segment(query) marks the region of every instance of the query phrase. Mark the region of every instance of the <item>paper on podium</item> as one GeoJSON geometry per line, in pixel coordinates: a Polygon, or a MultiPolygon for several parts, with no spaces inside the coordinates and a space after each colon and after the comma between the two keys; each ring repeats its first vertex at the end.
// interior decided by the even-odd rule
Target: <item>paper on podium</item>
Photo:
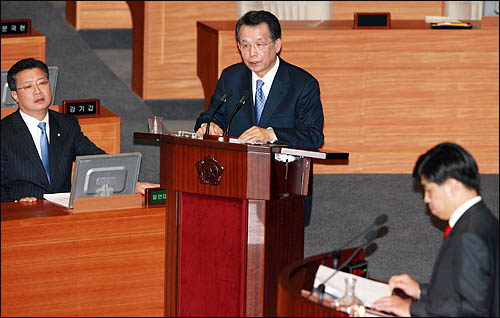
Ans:
{"type": "MultiPolygon", "coordinates": [[[[356,277],[355,295],[363,302],[365,306],[370,307],[378,299],[385,296],[391,296],[391,292],[388,284],[379,282],[340,271],[338,271],[334,276],[325,283],[325,291],[339,298],[343,297],[346,285],[344,279],[351,276],[356,277]]],[[[335,270],[326,266],[320,265],[316,274],[314,285],[315,288],[326,280],[335,270]]]]}
{"type": "Polygon", "coordinates": [[[43,196],[45,199],[49,201],[66,207],[69,208],[69,206],[70,192],[64,192],[66,193],[62,193],[44,194],[43,196]]]}

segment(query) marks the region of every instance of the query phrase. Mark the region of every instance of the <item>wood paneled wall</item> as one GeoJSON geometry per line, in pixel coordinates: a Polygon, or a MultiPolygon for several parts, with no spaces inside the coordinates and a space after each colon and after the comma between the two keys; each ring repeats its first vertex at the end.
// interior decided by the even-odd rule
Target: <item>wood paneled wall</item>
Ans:
{"type": "Polygon", "coordinates": [[[444,1],[332,1],[332,8],[333,20],[343,20],[347,19],[352,20],[355,12],[391,12],[391,19],[398,20],[423,20],[427,16],[442,16],[444,11],[444,1]]]}
{"type": "Polygon", "coordinates": [[[1,40],[1,70],[7,70],[18,61],[25,58],[34,58],[45,62],[46,54],[46,37],[42,34],[33,28],[31,28],[31,35],[2,37],[1,40]]]}
{"type": "MultiPolygon", "coordinates": [[[[405,28],[386,30],[355,30],[330,26],[325,22],[322,26],[308,27],[306,22],[302,28],[288,22],[283,24],[283,45],[281,57],[291,63],[302,67],[314,75],[319,81],[325,118],[324,130],[325,140],[322,150],[350,152],[349,165],[314,164],[314,173],[411,173],[417,157],[437,143],[451,141],[459,143],[471,152],[478,161],[481,173],[499,173],[499,29],[443,30],[405,28]]],[[[214,84],[223,69],[241,59],[234,47],[233,31],[229,26],[235,22],[224,21],[200,23],[200,28],[212,36],[206,38],[207,43],[218,39],[219,55],[209,64],[217,67],[217,75],[213,77],[214,84]]],[[[418,25],[417,20],[408,25],[418,25]]],[[[207,55],[201,52],[199,58],[207,55]]]]}
{"type": "Polygon", "coordinates": [[[130,11],[126,1],[66,1],[66,19],[76,30],[85,29],[104,29],[127,28],[132,28],[132,19],[130,11]]]}
{"type": "MultiPolygon", "coordinates": [[[[132,20],[124,1],[67,1],[67,19],[76,29],[107,28],[131,28],[133,19],[134,28],[142,28],[140,32],[134,31],[132,90],[142,99],[188,99],[203,98],[204,94],[200,81],[196,74],[196,21],[207,20],[237,20],[237,1],[128,1],[132,12],[132,20]]],[[[354,12],[381,11],[390,11],[393,19],[423,19],[425,15],[442,15],[442,1],[346,1],[333,1],[333,19],[352,19],[354,12]]]]}
{"type": "Polygon", "coordinates": [[[196,75],[196,21],[200,19],[226,19],[236,16],[236,1],[153,1],[139,2],[129,1],[134,21],[132,83],[132,90],[143,99],[178,99],[201,98],[203,94],[201,84],[196,75]]]}
{"type": "MultiPolygon", "coordinates": [[[[66,1],[66,14],[68,22],[77,29],[101,29],[124,28],[132,28],[132,19],[126,1],[66,1]]],[[[334,20],[352,19],[354,12],[391,12],[392,19],[421,19],[426,16],[439,16],[443,15],[444,9],[443,1],[332,1],[332,12],[334,20]]],[[[235,14],[231,19],[237,18],[235,14]]],[[[234,4],[229,4],[231,8],[234,4]]],[[[227,1],[230,2],[238,2],[236,1],[227,1]]]]}

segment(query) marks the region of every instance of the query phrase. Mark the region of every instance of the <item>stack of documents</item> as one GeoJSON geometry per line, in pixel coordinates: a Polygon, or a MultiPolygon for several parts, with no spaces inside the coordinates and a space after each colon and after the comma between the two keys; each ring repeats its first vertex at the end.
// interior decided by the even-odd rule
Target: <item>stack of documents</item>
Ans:
{"type": "Polygon", "coordinates": [[[370,307],[377,300],[382,297],[392,295],[388,284],[379,282],[362,277],[339,271],[325,283],[325,282],[335,270],[327,266],[320,265],[316,274],[314,285],[314,289],[323,282],[325,285],[325,292],[329,293],[339,298],[344,296],[346,285],[345,278],[352,276],[356,279],[355,292],[355,296],[363,302],[365,306],[370,307]]]}
{"type": "Polygon", "coordinates": [[[434,23],[451,22],[460,22],[462,21],[455,19],[457,18],[442,16],[426,16],[425,18],[425,22],[428,23],[434,23]]]}

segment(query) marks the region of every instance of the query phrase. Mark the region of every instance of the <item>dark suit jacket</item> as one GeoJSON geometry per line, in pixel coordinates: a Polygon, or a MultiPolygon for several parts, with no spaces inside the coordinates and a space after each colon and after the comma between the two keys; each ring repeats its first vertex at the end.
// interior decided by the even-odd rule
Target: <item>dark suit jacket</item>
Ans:
{"type": "Polygon", "coordinates": [[[499,316],[499,222],[492,214],[484,202],[480,201],[465,212],[455,225],[442,245],[435,263],[430,284],[421,286],[421,299],[411,305],[410,310],[412,316],[499,316]]]}
{"type": "Polygon", "coordinates": [[[9,202],[23,197],[32,196],[43,200],[43,193],[69,192],[71,188],[71,177],[72,165],[76,156],[81,155],[103,154],[104,152],[88,139],[82,132],[77,119],[68,115],[49,110],[50,138],[50,163],[51,183],[49,184],[43,165],[30,133],[18,110],[1,121],[1,202],[9,202]]]}
{"type": "MultiPolygon", "coordinates": [[[[266,103],[258,126],[265,128],[272,126],[279,142],[292,146],[316,149],[322,144],[324,138],[323,129],[324,118],[318,81],[311,75],[304,70],[280,59],[280,64],[268,96],[266,96],[266,103]]],[[[232,88],[233,94],[216,114],[213,121],[225,130],[230,117],[243,92],[247,89],[252,96],[252,73],[244,63],[238,63],[224,69],[218,82],[208,110],[200,115],[195,126],[195,132],[203,123],[207,122],[217,102],[228,88],[232,88]]],[[[251,96],[232,120],[228,135],[238,137],[246,130],[255,125],[255,115],[253,98],[251,96]]]]}

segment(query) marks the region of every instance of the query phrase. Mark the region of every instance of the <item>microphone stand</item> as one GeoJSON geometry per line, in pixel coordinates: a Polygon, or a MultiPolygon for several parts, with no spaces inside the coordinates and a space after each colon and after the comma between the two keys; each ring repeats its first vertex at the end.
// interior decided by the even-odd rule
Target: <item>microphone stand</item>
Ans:
{"type": "Polygon", "coordinates": [[[225,130],[223,134],[223,136],[227,136],[232,121],[235,115],[239,110],[246,102],[250,95],[249,91],[248,90],[243,93],[243,94],[232,113],[225,130]]]}
{"type": "Polygon", "coordinates": [[[228,88],[223,95],[216,105],[216,106],[207,123],[205,135],[209,135],[209,128],[213,118],[216,113],[223,104],[226,103],[227,99],[232,96],[232,89],[230,88],[228,88]]]}
{"type": "MultiPolygon", "coordinates": [[[[315,290],[318,292],[318,301],[319,303],[320,298],[322,302],[324,295],[326,287],[326,283],[338,273],[343,268],[352,261],[353,258],[359,253],[361,249],[368,245],[375,239],[377,235],[377,231],[370,231],[365,237],[365,243],[358,247],[345,262],[342,263],[341,266],[337,269],[328,277],[320,284],[315,288],[314,287],[308,297],[308,299],[312,296],[315,290]]],[[[340,250],[339,253],[340,255],[340,250]]]]}
{"type": "Polygon", "coordinates": [[[333,251],[329,254],[325,258],[322,263],[324,266],[324,262],[329,258],[333,258],[333,261],[335,265],[336,257],[337,259],[340,255],[340,250],[344,249],[346,247],[351,243],[357,239],[362,235],[367,232],[375,226],[380,226],[386,223],[388,219],[387,214],[380,214],[374,221],[371,225],[356,236],[346,243],[340,248],[333,251]]]}

